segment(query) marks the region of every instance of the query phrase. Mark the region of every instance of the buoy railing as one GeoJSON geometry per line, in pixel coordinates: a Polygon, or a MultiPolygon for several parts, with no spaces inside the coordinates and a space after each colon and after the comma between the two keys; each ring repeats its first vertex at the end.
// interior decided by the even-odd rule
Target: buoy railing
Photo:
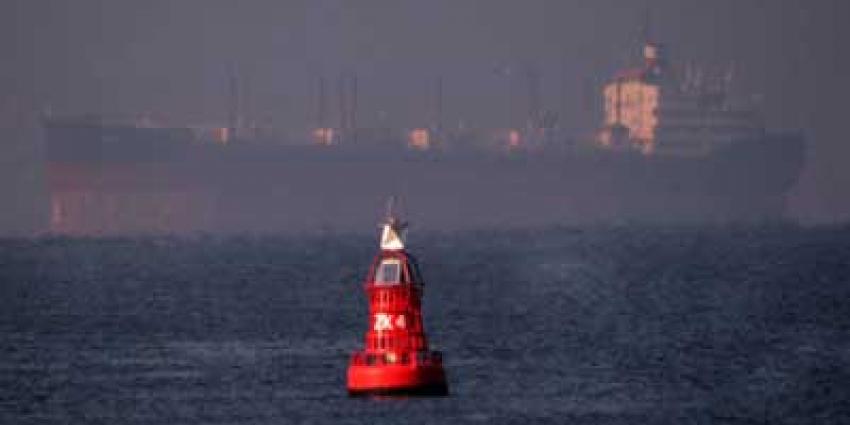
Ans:
{"type": "Polygon", "coordinates": [[[417,366],[442,365],[442,353],[438,351],[421,351],[414,353],[403,353],[397,354],[392,352],[376,353],[366,353],[360,352],[352,354],[350,361],[352,365],[365,366],[382,366],[395,364],[417,366]]]}

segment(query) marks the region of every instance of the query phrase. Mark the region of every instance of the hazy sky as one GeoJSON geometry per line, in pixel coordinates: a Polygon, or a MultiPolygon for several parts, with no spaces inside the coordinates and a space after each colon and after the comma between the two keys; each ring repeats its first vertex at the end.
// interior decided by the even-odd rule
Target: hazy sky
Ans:
{"type": "MultiPolygon", "coordinates": [[[[278,127],[303,128],[314,122],[316,75],[334,78],[343,70],[358,73],[362,95],[359,121],[365,125],[422,125],[427,121],[428,89],[435,75],[444,75],[447,123],[463,121],[471,125],[501,125],[508,119],[511,80],[494,70],[532,66],[541,70],[545,107],[561,112],[563,125],[578,132],[594,129],[600,116],[599,85],[612,72],[636,56],[645,1],[607,0],[148,0],[3,0],[0,4],[0,122],[5,128],[27,122],[19,113],[48,107],[57,113],[97,112],[120,115],[144,114],[192,124],[224,121],[228,69],[237,69],[246,87],[246,108],[254,118],[278,127]]],[[[799,218],[826,220],[850,217],[850,172],[845,167],[850,154],[846,133],[846,99],[850,98],[850,58],[844,41],[850,39],[850,2],[843,0],[652,0],[653,36],[667,45],[674,60],[694,61],[716,69],[735,64],[738,91],[763,97],[766,122],[773,128],[803,130],[810,141],[809,164],[794,196],[792,210],[799,218]]]]}

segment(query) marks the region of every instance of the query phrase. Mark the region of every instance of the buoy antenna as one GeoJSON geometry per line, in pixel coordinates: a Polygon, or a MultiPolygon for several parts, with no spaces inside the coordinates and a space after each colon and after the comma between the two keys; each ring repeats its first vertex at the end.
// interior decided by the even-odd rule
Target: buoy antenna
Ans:
{"type": "Polygon", "coordinates": [[[395,210],[396,197],[397,196],[393,195],[388,198],[386,208],[386,217],[387,221],[391,221],[396,219],[397,218],[393,215],[395,214],[394,208],[395,210]]]}
{"type": "Polygon", "coordinates": [[[396,196],[392,196],[387,200],[387,205],[385,221],[382,225],[381,245],[381,249],[386,250],[404,250],[405,231],[408,224],[400,220],[396,214],[396,204],[397,200],[396,196]]]}
{"type": "Polygon", "coordinates": [[[397,206],[400,205],[397,195],[393,195],[388,198],[386,205],[386,211],[385,220],[382,226],[387,223],[392,224],[401,228],[405,228],[407,225],[407,223],[401,220],[399,210],[402,209],[397,206]]]}

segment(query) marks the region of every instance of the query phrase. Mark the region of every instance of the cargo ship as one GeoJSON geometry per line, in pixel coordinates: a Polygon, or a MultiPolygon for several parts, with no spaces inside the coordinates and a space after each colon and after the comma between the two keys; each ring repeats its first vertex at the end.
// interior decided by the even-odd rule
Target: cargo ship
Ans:
{"type": "MultiPolygon", "coordinates": [[[[141,121],[115,122],[96,117],[48,117],[44,118],[50,233],[70,235],[307,232],[319,230],[347,231],[365,228],[372,222],[388,195],[408,199],[412,219],[442,229],[629,223],[728,223],[784,220],[787,194],[797,180],[804,161],[805,142],[801,134],[767,132],[754,106],[735,102],[722,78],[710,83],[691,70],[675,68],[668,63],[663,46],[646,41],[639,66],[618,72],[603,86],[604,123],[594,135],[580,139],[564,137],[535,115],[525,128],[480,130],[431,128],[374,130],[356,127],[350,109],[342,112],[339,127],[320,124],[303,141],[241,135],[235,121],[226,127],[205,129],[155,125],[141,121]]],[[[356,91],[346,96],[349,103],[356,98],[356,91]]]]}

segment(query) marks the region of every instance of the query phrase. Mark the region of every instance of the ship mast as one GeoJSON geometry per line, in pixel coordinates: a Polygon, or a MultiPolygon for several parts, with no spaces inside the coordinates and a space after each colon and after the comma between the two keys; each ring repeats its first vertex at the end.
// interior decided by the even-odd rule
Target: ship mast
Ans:
{"type": "Polygon", "coordinates": [[[443,78],[441,75],[436,77],[434,89],[434,101],[433,121],[432,125],[434,130],[437,134],[441,133],[443,129],[443,99],[444,95],[443,86],[443,78]]]}
{"type": "Polygon", "coordinates": [[[528,104],[527,119],[527,129],[530,131],[536,131],[540,126],[541,109],[540,88],[540,75],[536,68],[529,66],[526,71],[528,104]]]}
{"type": "Polygon", "coordinates": [[[327,128],[326,116],[327,116],[326,93],[326,82],[324,76],[319,76],[318,79],[317,106],[317,111],[316,124],[318,128],[323,130],[327,128]]]}
{"type": "Polygon", "coordinates": [[[346,110],[347,100],[346,85],[345,74],[341,74],[338,78],[337,87],[338,102],[339,112],[339,127],[341,134],[345,133],[348,127],[347,118],[347,108],[346,110]]]}
{"type": "Polygon", "coordinates": [[[337,90],[338,90],[339,124],[341,136],[346,137],[350,134],[353,138],[356,133],[356,115],[358,100],[358,76],[354,73],[343,73],[339,75],[337,90]]]}
{"type": "Polygon", "coordinates": [[[650,0],[646,0],[644,4],[643,16],[643,20],[641,30],[641,35],[642,39],[641,41],[644,45],[653,43],[652,38],[651,11],[650,0]]]}
{"type": "Polygon", "coordinates": [[[230,71],[228,80],[228,139],[235,139],[240,126],[241,117],[240,104],[240,81],[234,66],[230,71]]]}

